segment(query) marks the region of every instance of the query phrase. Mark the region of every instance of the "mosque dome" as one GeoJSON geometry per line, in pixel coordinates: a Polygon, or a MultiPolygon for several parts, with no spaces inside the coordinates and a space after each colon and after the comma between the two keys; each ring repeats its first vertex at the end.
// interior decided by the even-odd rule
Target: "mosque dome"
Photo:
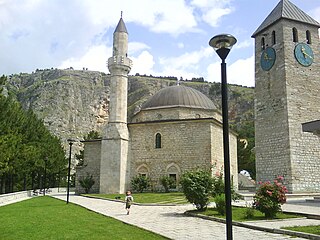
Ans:
{"type": "Polygon", "coordinates": [[[218,109],[214,104],[209,98],[199,91],[193,88],[179,85],[178,86],[174,86],[163,88],[150,98],[142,105],[141,110],[160,108],[181,107],[193,108],[204,109],[218,109]]]}

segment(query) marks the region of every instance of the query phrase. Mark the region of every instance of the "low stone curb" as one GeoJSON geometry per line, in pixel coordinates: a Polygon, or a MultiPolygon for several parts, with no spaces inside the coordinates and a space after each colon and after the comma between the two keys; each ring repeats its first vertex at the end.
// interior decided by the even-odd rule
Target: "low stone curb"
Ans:
{"type": "MultiPolygon", "coordinates": [[[[184,204],[167,204],[151,203],[137,203],[133,202],[132,205],[145,206],[180,206],[184,204]]],[[[117,202],[121,203],[125,203],[125,201],[123,200],[115,199],[105,198],[101,198],[93,196],[87,196],[81,195],[79,196],[84,197],[98,199],[109,201],[117,202]]]]}
{"type": "MultiPolygon", "coordinates": [[[[291,236],[304,238],[314,240],[320,240],[320,236],[318,235],[300,232],[293,231],[289,230],[281,229],[270,228],[252,225],[245,223],[233,221],[232,225],[240,227],[243,227],[255,230],[279,234],[283,234],[291,236]]],[[[187,212],[183,213],[188,216],[196,217],[212,221],[214,221],[222,223],[226,223],[226,220],[224,219],[198,214],[187,212]]]]}

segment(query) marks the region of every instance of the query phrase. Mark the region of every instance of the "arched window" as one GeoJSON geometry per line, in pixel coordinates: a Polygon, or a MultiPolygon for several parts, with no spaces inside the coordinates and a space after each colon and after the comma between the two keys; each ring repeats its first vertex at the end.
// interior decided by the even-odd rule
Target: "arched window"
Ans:
{"type": "Polygon", "coordinates": [[[161,148],[162,147],[161,142],[161,134],[159,133],[157,133],[155,137],[155,148],[161,148]]]}
{"type": "Polygon", "coordinates": [[[275,45],[276,43],[276,35],[274,30],[272,33],[272,45],[275,45]]]}
{"type": "Polygon", "coordinates": [[[312,43],[311,40],[311,35],[309,30],[306,31],[306,36],[307,44],[311,44],[312,43]]]}
{"type": "Polygon", "coordinates": [[[266,46],[265,45],[265,40],[264,36],[261,40],[261,49],[264,50],[265,50],[266,46]]]}
{"type": "Polygon", "coordinates": [[[292,29],[293,37],[293,42],[298,42],[298,33],[296,28],[294,28],[292,29]]]}

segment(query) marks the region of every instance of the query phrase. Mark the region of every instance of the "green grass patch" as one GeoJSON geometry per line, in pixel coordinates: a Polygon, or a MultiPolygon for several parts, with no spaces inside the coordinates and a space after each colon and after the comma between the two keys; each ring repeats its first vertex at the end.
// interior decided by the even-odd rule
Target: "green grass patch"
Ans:
{"type": "MultiPolygon", "coordinates": [[[[184,204],[188,203],[183,193],[179,192],[171,192],[169,193],[135,193],[133,194],[134,202],[139,203],[149,203],[168,204],[184,204]]],[[[83,196],[88,196],[101,198],[110,199],[115,199],[116,197],[120,197],[120,201],[125,199],[125,194],[83,194],[83,196]]]]}
{"type": "MultiPolygon", "coordinates": [[[[246,215],[246,208],[242,207],[232,207],[232,220],[241,222],[246,221],[253,221],[266,220],[264,214],[259,211],[255,210],[253,212],[253,216],[247,218],[246,215]]],[[[224,218],[225,220],[225,216],[220,215],[216,209],[214,208],[208,208],[204,211],[193,210],[189,212],[191,212],[208,216],[211,216],[219,218],[224,218]]],[[[303,217],[295,214],[292,214],[278,213],[275,219],[284,219],[301,217],[303,217]]]]}
{"type": "Polygon", "coordinates": [[[286,227],[281,228],[284,229],[294,231],[308,233],[318,235],[320,235],[320,225],[314,225],[310,226],[302,226],[286,227]]]}
{"type": "Polygon", "coordinates": [[[140,228],[126,224],[114,219],[88,210],[84,208],[71,203],[67,204],[63,201],[46,196],[44,197],[39,197],[13,204],[0,207],[0,234],[2,240],[31,239],[131,239],[166,239],[166,238],[140,228]]]}

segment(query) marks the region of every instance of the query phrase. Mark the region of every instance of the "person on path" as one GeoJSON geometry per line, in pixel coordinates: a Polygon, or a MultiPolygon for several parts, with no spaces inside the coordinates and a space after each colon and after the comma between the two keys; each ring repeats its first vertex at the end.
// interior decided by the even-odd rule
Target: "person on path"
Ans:
{"type": "Polygon", "coordinates": [[[131,191],[127,191],[126,194],[125,201],[126,207],[125,207],[127,211],[127,215],[129,215],[130,211],[130,208],[133,202],[133,198],[131,194],[131,191]]]}

